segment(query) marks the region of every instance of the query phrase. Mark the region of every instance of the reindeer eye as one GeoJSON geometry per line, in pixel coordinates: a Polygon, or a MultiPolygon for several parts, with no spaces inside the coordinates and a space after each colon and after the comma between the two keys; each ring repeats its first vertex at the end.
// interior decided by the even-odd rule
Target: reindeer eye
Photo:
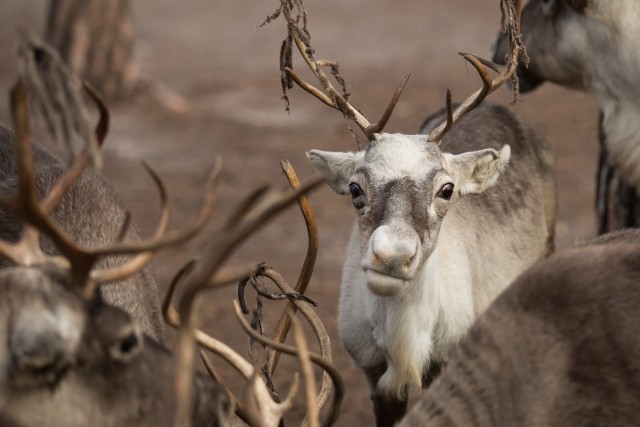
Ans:
{"type": "Polygon", "coordinates": [[[354,207],[359,210],[366,206],[366,198],[364,197],[364,193],[359,185],[355,183],[351,183],[349,186],[350,192],[352,196],[352,199],[354,207]]]}
{"type": "Polygon", "coordinates": [[[133,333],[124,338],[119,344],[119,349],[122,354],[126,354],[130,352],[136,348],[139,343],[138,342],[138,337],[133,333]]]}
{"type": "Polygon", "coordinates": [[[437,197],[439,197],[443,199],[448,200],[452,197],[453,193],[454,187],[453,183],[445,183],[437,193],[437,197]]]}
{"type": "Polygon", "coordinates": [[[350,183],[349,186],[350,192],[352,196],[354,199],[361,196],[363,194],[362,190],[358,184],[354,183],[350,183]]]}

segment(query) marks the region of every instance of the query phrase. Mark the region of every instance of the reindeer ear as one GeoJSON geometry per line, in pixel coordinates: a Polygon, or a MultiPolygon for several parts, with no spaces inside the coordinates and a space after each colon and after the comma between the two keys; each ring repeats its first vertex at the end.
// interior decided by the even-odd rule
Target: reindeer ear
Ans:
{"type": "Polygon", "coordinates": [[[454,179],[455,184],[461,194],[477,194],[483,192],[494,184],[502,173],[508,162],[510,157],[510,147],[506,144],[499,152],[493,149],[487,149],[455,155],[447,153],[442,154],[443,162],[445,169],[454,179]]]}
{"type": "Polygon", "coordinates": [[[308,159],[315,170],[324,176],[325,180],[332,189],[337,193],[343,195],[349,194],[349,188],[350,180],[356,169],[363,164],[364,150],[356,153],[350,152],[331,152],[316,150],[312,150],[306,153],[308,159]]]}

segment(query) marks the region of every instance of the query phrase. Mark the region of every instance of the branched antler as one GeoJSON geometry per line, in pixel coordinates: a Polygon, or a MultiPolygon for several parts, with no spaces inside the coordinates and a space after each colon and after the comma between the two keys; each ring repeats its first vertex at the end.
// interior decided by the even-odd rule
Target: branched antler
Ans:
{"type": "Polygon", "coordinates": [[[304,193],[316,187],[322,182],[320,177],[302,185],[296,192],[261,191],[252,193],[244,202],[240,203],[241,208],[235,210],[234,217],[226,221],[227,226],[212,237],[211,244],[205,249],[200,262],[195,263],[191,272],[184,280],[184,288],[182,297],[178,305],[178,312],[181,320],[179,325],[177,363],[178,367],[175,386],[177,405],[176,417],[174,422],[175,426],[186,426],[188,422],[192,400],[191,395],[192,391],[191,387],[195,355],[194,343],[196,339],[195,321],[199,298],[199,293],[210,286],[211,279],[237,246],[259,228],[269,219],[287,207],[304,193]]]}
{"type": "MultiPolygon", "coordinates": [[[[89,163],[90,144],[73,160],[69,169],[60,176],[47,195],[40,202],[36,190],[33,159],[30,142],[29,111],[27,104],[27,86],[35,90],[42,109],[48,109],[53,122],[60,116],[63,120],[83,129],[90,129],[89,123],[80,124],[84,119],[73,88],[76,84],[65,69],[59,66],[54,52],[44,44],[35,45],[33,41],[27,40],[31,43],[22,47],[22,55],[27,57],[23,65],[25,77],[19,78],[11,91],[10,97],[13,127],[15,132],[16,159],[18,175],[18,193],[10,198],[0,197],[0,204],[20,217],[26,223],[22,239],[15,244],[2,243],[0,251],[17,264],[28,265],[50,263],[69,275],[72,284],[87,298],[91,298],[99,284],[116,281],[136,273],[146,265],[154,252],[167,247],[179,244],[191,238],[205,225],[212,212],[215,186],[222,162],[217,161],[210,178],[207,196],[199,218],[194,225],[183,231],[166,234],[169,217],[170,206],[165,187],[160,178],[150,167],[145,166],[159,188],[162,202],[162,213],[155,235],[150,240],[134,243],[123,243],[122,237],[126,231],[128,220],[123,225],[122,232],[115,236],[113,244],[100,248],[82,248],[49,215],[69,187],[75,183],[89,163]],[[98,270],[92,269],[101,257],[115,254],[136,255],[129,261],[108,269],[98,270]],[[38,242],[39,233],[47,234],[63,256],[50,256],[42,254],[38,242]],[[38,63],[50,64],[43,70],[29,71],[38,63]],[[71,100],[61,96],[60,92],[68,95],[71,100]],[[28,86],[23,79],[32,80],[28,86]],[[50,88],[51,81],[55,82],[54,89],[50,88]]],[[[99,146],[107,135],[109,118],[108,111],[96,93],[85,84],[85,89],[100,111],[100,119],[92,136],[99,146]]]]}
{"type": "MultiPolygon", "coordinates": [[[[275,193],[263,187],[249,194],[225,223],[224,229],[216,234],[200,260],[191,263],[181,270],[172,283],[164,303],[163,311],[167,323],[179,330],[177,349],[178,366],[175,386],[178,410],[182,417],[189,413],[192,398],[188,395],[192,379],[190,375],[193,371],[194,342],[220,356],[238,371],[248,383],[248,396],[241,401],[229,390],[229,394],[236,404],[236,412],[240,418],[251,425],[262,426],[276,426],[291,406],[295,389],[289,391],[288,396],[283,402],[275,402],[266,378],[259,374],[259,370],[224,344],[194,327],[199,294],[204,290],[227,283],[242,276],[241,284],[259,277],[269,278],[283,293],[275,298],[287,297],[293,307],[297,308],[308,321],[320,343],[321,361],[310,355],[311,360],[325,369],[325,365],[331,364],[331,352],[329,336],[313,308],[313,303],[296,291],[306,287],[312,271],[317,249],[317,233],[310,209],[302,194],[319,183],[300,184],[292,167],[287,163],[282,164],[294,192],[275,193]],[[252,272],[245,267],[233,269],[221,269],[221,264],[236,246],[273,215],[296,200],[301,206],[309,234],[309,246],[308,253],[295,290],[276,272],[262,264],[254,266],[252,272]],[[171,304],[177,286],[183,287],[183,295],[176,311],[171,304]]],[[[326,422],[330,424],[336,420],[343,394],[343,385],[334,367],[332,372],[324,372],[322,386],[317,397],[310,390],[306,392],[310,399],[308,411],[309,421],[318,421],[317,414],[328,400],[335,385],[334,400],[326,422]]],[[[309,378],[308,366],[304,365],[305,388],[309,389],[312,382],[309,378]]],[[[183,426],[186,419],[177,417],[174,424],[183,426]]],[[[208,369],[217,377],[211,362],[207,361],[208,369]]],[[[286,337],[286,331],[276,335],[280,341],[286,337]]],[[[278,352],[283,350],[275,345],[278,352]]]]}
{"type": "Polygon", "coordinates": [[[466,53],[459,53],[463,58],[470,63],[479,73],[483,86],[465,100],[453,112],[451,102],[451,92],[447,91],[446,107],[447,111],[447,120],[431,131],[428,140],[439,144],[444,136],[454,124],[460,121],[462,117],[476,107],[490,94],[509,80],[513,81],[514,95],[514,103],[518,98],[518,81],[515,73],[518,63],[518,59],[521,54],[524,61],[528,63],[528,57],[521,39],[520,26],[521,0],[501,0],[502,22],[502,30],[509,35],[511,49],[507,57],[506,65],[502,66],[472,54],[466,53]],[[498,73],[497,77],[491,79],[485,66],[498,73]]]}
{"type": "Polygon", "coordinates": [[[365,134],[369,140],[375,139],[375,134],[382,132],[392,113],[407,82],[409,75],[407,75],[398,88],[378,122],[372,123],[356,108],[348,102],[348,94],[345,83],[338,73],[338,65],[335,61],[323,60],[316,60],[314,56],[315,52],[310,42],[311,37],[307,28],[308,17],[302,0],[281,0],[281,6],[265,20],[262,25],[282,15],[287,23],[287,36],[281,45],[280,60],[283,97],[289,107],[287,91],[292,88],[292,81],[325,104],[343,113],[345,118],[354,122],[365,134]],[[293,71],[292,45],[296,46],[303,59],[318,80],[322,89],[317,88],[306,82],[293,71]],[[327,66],[342,88],[342,91],[336,90],[324,70],[327,66]]]}
{"type": "MultiPolygon", "coordinates": [[[[288,106],[287,90],[291,89],[293,82],[325,104],[342,112],[347,119],[356,123],[370,140],[375,139],[375,134],[381,132],[388,121],[410,75],[403,80],[379,121],[373,125],[363,116],[361,112],[348,102],[345,89],[343,84],[343,93],[338,93],[323,69],[330,66],[334,71],[337,64],[332,61],[316,60],[307,27],[307,16],[302,0],[281,0],[281,6],[262,25],[282,15],[287,22],[288,33],[281,47],[280,61],[283,93],[288,106]],[[320,84],[321,90],[306,82],[293,71],[292,47],[294,44],[320,84]]],[[[507,59],[507,65],[500,66],[470,53],[460,53],[464,59],[473,65],[480,75],[484,85],[465,100],[453,112],[450,91],[447,91],[447,120],[432,131],[428,137],[431,142],[440,143],[445,133],[467,113],[479,105],[485,98],[508,80],[512,81],[514,92],[514,103],[518,98],[518,80],[515,73],[520,55],[525,63],[529,61],[520,34],[520,14],[522,0],[500,0],[502,15],[502,28],[509,36],[511,47],[507,59]],[[485,67],[489,67],[498,73],[497,78],[491,79],[485,67]]],[[[342,79],[336,74],[336,81],[343,83],[342,79]]]]}

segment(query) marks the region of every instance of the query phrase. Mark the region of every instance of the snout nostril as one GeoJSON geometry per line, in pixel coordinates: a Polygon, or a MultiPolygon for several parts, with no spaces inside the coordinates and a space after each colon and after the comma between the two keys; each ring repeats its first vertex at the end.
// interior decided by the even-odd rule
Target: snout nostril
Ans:
{"type": "Polygon", "coordinates": [[[412,255],[405,257],[404,261],[402,264],[403,269],[408,270],[410,269],[417,255],[417,247],[416,249],[412,255]]]}

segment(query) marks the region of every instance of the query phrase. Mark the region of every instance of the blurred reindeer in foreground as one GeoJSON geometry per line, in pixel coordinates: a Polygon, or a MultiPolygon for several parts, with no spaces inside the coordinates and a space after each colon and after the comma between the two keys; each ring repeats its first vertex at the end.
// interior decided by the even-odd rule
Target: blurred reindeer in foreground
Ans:
{"type": "MultiPolygon", "coordinates": [[[[50,130],[59,146],[64,146],[70,154],[74,147],[69,146],[77,139],[87,142],[87,149],[74,167],[80,172],[82,163],[100,162],[97,149],[106,135],[109,123],[108,112],[95,93],[85,86],[89,94],[96,101],[101,113],[101,120],[94,135],[88,124],[87,113],[82,96],[82,85],[68,72],[55,51],[27,34],[23,34],[20,43],[19,67],[29,89],[35,108],[41,111],[50,130]]],[[[139,232],[121,198],[111,186],[94,171],[88,170],[74,181],[51,211],[51,219],[68,234],[79,246],[92,248],[109,244],[120,231],[121,224],[127,222],[128,226],[121,237],[124,242],[140,241],[139,232]]],[[[154,274],[150,266],[145,266],[137,272],[99,289],[106,302],[122,309],[131,315],[145,333],[159,342],[164,340],[164,329],[160,305],[160,299],[154,274]]],[[[67,169],[64,163],[39,145],[32,145],[33,169],[36,191],[40,198],[48,194],[67,169]]],[[[14,136],[10,130],[0,126],[0,195],[11,196],[19,191],[18,171],[14,150],[14,136]]],[[[23,224],[20,216],[0,206],[0,239],[15,242],[19,239],[23,224]]],[[[99,260],[96,268],[111,268],[123,263],[126,257],[114,253],[99,260]]],[[[60,253],[50,239],[43,235],[40,246],[44,252],[51,255],[60,253]]],[[[9,265],[9,259],[0,258],[0,267],[9,265]]]]}
{"type": "MultiPolygon", "coordinates": [[[[220,168],[219,160],[211,176],[206,199],[198,220],[182,232],[166,233],[170,203],[163,182],[151,169],[147,168],[161,191],[162,211],[156,232],[151,240],[124,242],[129,228],[128,216],[122,215],[120,224],[97,224],[88,230],[107,239],[106,246],[97,247],[75,240],[68,229],[88,231],[80,225],[92,211],[83,211],[81,204],[65,208],[64,204],[87,200],[81,175],[91,161],[91,149],[87,145],[66,170],[54,162],[52,175],[44,164],[50,157],[30,145],[25,81],[18,80],[11,97],[15,135],[4,129],[6,149],[15,177],[0,204],[22,226],[17,239],[0,241],[0,252],[13,265],[0,269],[0,333],[8,344],[0,354],[0,415],[23,426],[67,427],[80,426],[226,426],[232,409],[253,426],[276,426],[292,405],[298,382],[293,384],[289,399],[277,404],[257,368],[220,342],[194,327],[201,291],[240,280],[255,282],[260,276],[271,279],[311,323],[321,344],[322,356],[309,352],[297,320],[291,320],[289,311],[283,313],[275,341],[267,339],[243,324],[259,341],[273,347],[268,375],[272,375],[281,351],[299,356],[303,374],[309,426],[318,426],[321,411],[335,385],[334,399],[323,426],[336,422],[344,389],[337,370],[331,365],[330,340],[311,305],[301,294],[309,281],[317,249],[315,225],[303,193],[320,184],[320,179],[301,185],[288,163],[283,165],[295,191],[278,192],[261,187],[240,203],[221,231],[216,233],[200,259],[178,273],[164,304],[168,323],[179,328],[176,356],[144,335],[137,321],[123,311],[105,302],[102,291],[143,269],[155,251],[182,243],[199,232],[211,215],[220,168]],[[261,264],[236,268],[220,268],[234,248],[264,223],[298,199],[309,228],[309,253],[295,291],[274,271],[261,264]],[[206,375],[195,373],[193,357],[197,342],[219,354],[249,380],[246,400],[240,401],[228,390],[224,391],[206,375]],[[325,370],[320,394],[316,396],[312,362],[325,370]],[[291,321],[294,325],[296,348],[283,344],[291,321]],[[98,266],[102,257],[123,255],[123,262],[98,266]],[[184,285],[176,310],[171,304],[177,285],[184,285]],[[15,158],[11,155],[9,144],[15,144],[15,158]]],[[[107,132],[107,110],[100,103],[101,117],[95,136],[98,146],[107,132]]],[[[216,381],[221,379],[209,361],[205,359],[216,381]]],[[[75,121],[75,112],[62,116],[75,121]]],[[[132,306],[145,302],[132,300],[132,306]]]]}
{"type": "MultiPolygon", "coordinates": [[[[122,242],[126,232],[126,221],[109,245],[99,248],[79,246],[49,214],[88,164],[87,151],[78,156],[72,166],[51,182],[50,191],[42,196],[37,193],[33,153],[30,144],[25,84],[20,79],[11,94],[15,146],[16,190],[11,196],[5,195],[0,199],[2,206],[24,223],[18,242],[0,241],[0,252],[15,265],[0,270],[0,333],[6,343],[0,355],[0,412],[24,426],[103,426],[124,425],[149,426],[166,425],[167,418],[176,408],[171,389],[174,361],[169,352],[159,344],[144,336],[138,323],[122,310],[105,303],[97,291],[99,284],[105,286],[136,273],[146,265],[152,253],[162,248],[180,243],[196,233],[210,215],[213,198],[210,194],[202,214],[202,220],[184,232],[165,235],[169,214],[164,186],[157,176],[153,176],[160,188],[163,201],[163,212],[154,238],[148,241],[122,242]],[[100,269],[95,269],[98,259],[111,254],[135,255],[123,263],[100,269]],[[39,233],[46,233],[61,255],[44,254],[40,246],[39,233]]],[[[231,406],[226,393],[204,375],[198,375],[190,385],[199,398],[191,414],[192,423],[197,426],[225,425],[231,406]]],[[[79,222],[87,212],[76,211],[65,213],[79,222]]]]}
{"type": "MultiPolygon", "coordinates": [[[[597,178],[596,200],[599,234],[612,229],[639,225],[640,217],[640,102],[640,20],[640,3],[635,0],[531,0],[522,11],[522,35],[530,60],[528,67],[520,65],[517,71],[521,84],[521,91],[531,91],[545,81],[589,92],[595,96],[600,109],[600,157],[597,178]],[[615,175],[619,175],[613,221],[609,220],[610,203],[609,198],[609,188],[615,175]]],[[[508,40],[503,36],[499,36],[494,47],[494,61],[503,63],[508,52],[508,40]]]]}
{"type": "Polygon", "coordinates": [[[287,23],[288,33],[281,50],[282,81],[284,91],[295,83],[325,104],[339,111],[363,131],[370,142],[364,151],[341,153],[313,150],[306,154],[312,165],[338,194],[351,196],[357,217],[347,251],[343,272],[339,316],[340,339],[358,366],[363,369],[370,383],[377,426],[391,426],[405,414],[409,393],[428,386],[473,321],[518,274],[552,252],[556,209],[555,183],[550,149],[544,140],[506,108],[495,105],[481,105],[485,97],[513,77],[522,46],[519,40],[520,2],[501,1],[504,29],[510,41],[508,66],[502,67],[471,54],[461,55],[479,71],[483,86],[454,109],[448,92],[446,110],[427,119],[418,135],[382,133],[407,79],[400,86],[379,121],[373,124],[351,103],[334,61],[316,59],[307,27],[308,18],[302,0],[282,0],[280,7],[267,21],[283,15],[287,23]],[[292,69],[292,51],[295,46],[321,85],[319,89],[302,80],[292,69]],[[333,86],[325,69],[329,70],[343,86],[341,92],[333,86]],[[485,67],[491,68],[499,74],[493,80],[485,67]]]}
{"type": "Polygon", "coordinates": [[[638,334],[640,323],[640,230],[628,230],[602,236],[579,248],[563,251],[534,266],[520,276],[473,325],[452,356],[448,365],[402,421],[398,427],[490,426],[495,427],[530,426],[627,426],[640,425],[637,403],[640,399],[640,338],[638,334]]]}

